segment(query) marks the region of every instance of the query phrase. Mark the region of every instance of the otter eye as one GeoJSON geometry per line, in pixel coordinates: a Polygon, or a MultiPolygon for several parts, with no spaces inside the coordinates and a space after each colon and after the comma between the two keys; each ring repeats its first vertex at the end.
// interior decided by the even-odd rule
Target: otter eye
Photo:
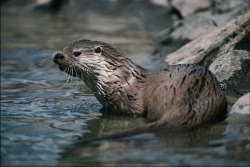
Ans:
{"type": "Polygon", "coordinates": [[[82,54],[80,53],[82,52],[73,52],[74,56],[76,57],[82,54]]]}
{"type": "Polygon", "coordinates": [[[99,47],[95,49],[95,53],[100,53],[102,51],[100,47],[99,47]]]}

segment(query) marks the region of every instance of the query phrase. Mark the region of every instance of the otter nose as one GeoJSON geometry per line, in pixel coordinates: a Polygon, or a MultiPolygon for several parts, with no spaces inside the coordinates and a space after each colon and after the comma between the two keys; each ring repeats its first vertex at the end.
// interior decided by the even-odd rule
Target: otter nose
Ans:
{"type": "Polygon", "coordinates": [[[58,53],[54,56],[54,58],[52,59],[57,60],[62,60],[64,57],[62,54],[58,53]]]}

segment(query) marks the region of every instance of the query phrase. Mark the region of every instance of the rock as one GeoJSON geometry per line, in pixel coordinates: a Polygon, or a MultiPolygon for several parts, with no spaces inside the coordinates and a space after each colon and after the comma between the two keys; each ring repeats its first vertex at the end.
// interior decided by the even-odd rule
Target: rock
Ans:
{"type": "Polygon", "coordinates": [[[166,56],[165,61],[168,65],[180,64],[191,63],[199,63],[204,66],[208,66],[212,59],[218,55],[222,53],[227,51],[229,48],[224,46],[227,46],[232,45],[231,41],[239,34],[243,32],[247,32],[242,34],[244,35],[243,36],[249,33],[249,31],[245,31],[247,28],[246,27],[250,25],[250,18],[249,11],[246,11],[244,14],[234,19],[225,25],[217,28],[215,28],[204,33],[194,40],[181,47],[180,49],[166,56]]]}
{"type": "Polygon", "coordinates": [[[198,15],[194,15],[183,20],[177,22],[172,26],[164,30],[158,34],[154,41],[155,53],[159,52],[160,55],[166,55],[175,51],[182,46],[188,42],[192,41],[194,39],[204,32],[212,28],[216,27],[215,23],[210,18],[203,16],[198,15]]]}
{"type": "MultiPolygon", "coordinates": [[[[236,71],[243,71],[247,72],[248,71],[250,72],[250,67],[249,69],[247,65],[245,66],[242,64],[248,64],[250,65],[248,62],[250,59],[250,53],[246,51],[236,50],[232,50],[234,51],[231,51],[221,55],[213,61],[213,63],[209,66],[209,70],[214,74],[215,74],[219,82],[222,82],[223,80],[227,80],[234,75],[236,71]]],[[[246,73],[246,74],[247,75],[249,73],[246,73]]]]}
{"type": "MultiPolygon", "coordinates": [[[[175,51],[185,44],[198,37],[203,33],[215,27],[224,25],[236,17],[240,15],[244,14],[249,7],[249,0],[211,0],[212,5],[208,8],[204,7],[209,5],[211,3],[205,0],[201,2],[205,4],[201,4],[200,0],[196,5],[195,0],[181,1],[177,0],[173,0],[168,2],[180,12],[180,16],[182,11],[174,6],[173,4],[178,2],[185,6],[185,5],[196,6],[200,6],[202,10],[194,10],[192,14],[186,15],[183,20],[179,20],[172,25],[173,26],[168,27],[159,34],[154,41],[154,50],[150,56],[154,59],[162,59],[167,55],[175,51]]],[[[211,55],[218,52],[216,50],[212,50],[211,55]]]]}
{"type": "Polygon", "coordinates": [[[238,50],[233,50],[221,55],[213,61],[213,63],[209,66],[209,70],[213,73],[214,73],[220,83],[220,84],[226,95],[230,96],[234,96],[238,97],[245,93],[250,92],[250,52],[246,51],[238,50]]]}
{"type": "MultiPolygon", "coordinates": [[[[249,119],[250,109],[250,92],[248,92],[248,93],[243,96],[242,96],[234,103],[232,108],[227,111],[230,111],[228,116],[226,120],[229,124],[235,131],[237,134],[238,137],[239,135],[241,139],[246,139],[248,142],[249,144],[250,133],[249,135],[250,129],[250,123],[249,119]]],[[[249,145],[248,147],[248,152],[249,150],[249,145]]]]}
{"type": "Polygon", "coordinates": [[[249,1],[247,0],[201,0],[203,1],[197,0],[190,0],[186,1],[180,0],[170,0],[169,2],[174,8],[180,12],[183,17],[188,17],[191,15],[196,14],[200,14],[210,18],[218,25],[220,26],[228,22],[241,13],[242,9],[245,6],[249,5],[249,1]]]}
{"type": "Polygon", "coordinates": [[[239,98],[233,106],[230,112],[231,114],[235,113],[240,114],[248,114],[249,116],[250,112],[250,92],[249,92],[243,96],[239,98]]]}
{"type": "Polygon", "coordinates": [[[217,25],[220,26],[225,24],[244,12],[244,8],[245,9],[249,8],[249,0],[214,0],[213,5],[213,7],[206,11],[200,13],[209,17],[214,20],[217,25]]]}
{"type": "Polygon", "coordinates": [[[212,1],[208,0],[185,0],[187,1],[179,0],[170,0],[170,4],[178,10],[182,15],[183,16],[185,17],[196,12],[200,10],[208,9],[212,5],[212,1]]]}

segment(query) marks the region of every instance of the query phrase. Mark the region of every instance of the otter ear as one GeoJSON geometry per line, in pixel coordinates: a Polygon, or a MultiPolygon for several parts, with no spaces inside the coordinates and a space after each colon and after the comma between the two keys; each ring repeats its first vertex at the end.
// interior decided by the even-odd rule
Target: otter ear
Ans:
{"type": "Polygon", "coordinates": [[[97,53],[101,53],[102,51],[101,47],[97,47],[94,52],[97,53]]]}

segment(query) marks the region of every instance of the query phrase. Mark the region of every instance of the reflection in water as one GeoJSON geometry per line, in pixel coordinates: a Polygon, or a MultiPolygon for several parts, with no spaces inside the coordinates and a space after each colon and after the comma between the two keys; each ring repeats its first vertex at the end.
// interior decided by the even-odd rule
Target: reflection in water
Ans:
{"type": "MultiPolygon", "coordinates": [[[[231,147],[224,143],[235,140],[236,136],[235,132],[232,130],[227,131],[229,125],[224,121],[220,123],[212,126],[205,126],[189,130],[167,133],[162,132],[155,134],[143,134],[122,139],[106,140],[88,145],[77,145],[77,148],[73,145],[64,150],[61,154],[61,164],[69,164],[73,156],[76,163],[80,165],[118,165],[121,163],[127,165],[135,164],[153,165],[157,164],[172,165],[204,165],[204,162],[212,160],[214,165],[216,166],[222,163],[222,160],[215,158],[214,156],[222,157],[225,156],[225,151],[231,147]],[[235,136],[232,136],[233,132],[235,136]]],[[[105,127],[106,123],[116,125],[117,121],[110,118],[104,123],[99,120],[90,120],[88,123],[89,128],[92,129],[91,134],[85,133],[79,140],[93,136],[98,136],[103,133],[103,126],[105,127]]],[[[113,128],[109,129],[107,133],[113,133],[120,130],[118,125],[116,130],[113,128]]],[[[230,161],[222,164],[227,164],[229,165],[234,161],[230,161]]],[[[230,156],[230,152],[226,153],[230,156]]]]}
{"type": "MultiPolygon", "coordinates": [[[[207,145],[209,141],[218,139],[222,138],[225,131],[225,127],[227,126],[227,122],[224,121],[220,123],[215,125],[203,125],[203,126],[190,129],[181,130],[177,130],[167,131],[163,129],[159,129],[153,133],[158,140],[166,145],[167,148],[171,147],[178,148],[187,148],[192,147],[203,146],[207,145]]],[[[132,123],[131,118],[127,117],[120,117],[114,118],[113,116],[104,118],[102,116],[98,118],[100,119],[96,119],[88,121],[88,128],[93,130],[89,133],[85,133],[82,137],[78,139],[79,141],[91,139],[95,138],[97,136],[99,137],[108,135],[123,131],[126,129],[129,129],[146,124],[146,118],[134,118],[132,123]]],[[[129,138],[133,138],[133,136],[128,136],[130,137],[125,137],[125,139],[129,138]]],[[[120,140],[118,139],[110,139],[113,140],[120,140]]],[[[138,134],[139,136],[144,134],[138,134]]],[[[108,139],[103,141],[109,141],[108,139]]]]}

